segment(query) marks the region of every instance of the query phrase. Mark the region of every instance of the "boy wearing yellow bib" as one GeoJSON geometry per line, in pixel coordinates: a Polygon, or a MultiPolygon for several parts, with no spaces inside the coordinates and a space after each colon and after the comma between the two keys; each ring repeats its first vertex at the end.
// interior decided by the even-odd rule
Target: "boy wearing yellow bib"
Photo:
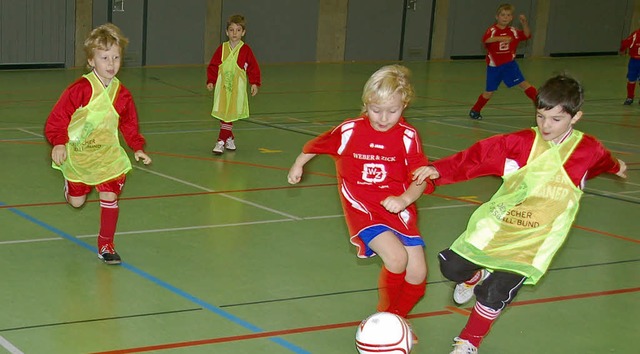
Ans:
{"type": "Polygon", "coordinates": [[[457,283],[454,293],[454,301],[461,305],[476,295],[476,303],[465,327],[454,341],[452,354],[475,353],[501,311],[510,304],[523,284],[535,285],[545,273],[552,259],[564,242],[577,213],[585,181],[602,173],[611,173],[626,178],[626,164],[615,158],[596,138],[573,129],[573,125],[582,117],[583,88],[576,80],[564,74],[549,79],[539,90],[536,101],[536,127],[508,134],[497,135],[478,142],[466,150],[434,162],[431,166],[425,167],[415,173],[416,180],[434,179],[437,186],[489,175],[502,176],[503,184],[490,200],[479,207],[470,218],[466,231],[447,249],[439,253],[440,268],[445,277],[457,283]]]}
{"type": "Polygon", "coordinates": [[[145,139],[139,132],[137,112],[130,91],[120,84],[116,76],[119,70],[123,51],[128,41],[114,24],[105,24],[94,29],[84,43],[84,48],[91,72],[82,76],[65,90],[53,108],[45,124],[45,136],[52,145],[52,167],[61,171],[65,179],[65,197],[68,203],[77,209],[85,203],[88,194],[94,187],[99,193],[101,211],[100,230],[97,241],[98,247],[98,257],[108,264],[121,264],[121,258],[114,248],[114,238],[119,212],[117,199],[124,186],[126,173],[132,168],[129,158],[119,142],[118,130],[122,133],[128,145],[133,149],[135,161],[141,160],[146,165],[151,163],[151,159],[143,150],[145,139]]]}
{"type": "Polygon", "coordinates": [[[244,17],[240,15],[233,15],[227,20],[226,34],[229,40],[221,44],[214,53],[207,69],[207,90],[214,91],[213,100],[212,116],[220,120],[220,129],[217,141],[212,151],[215,155],[220,155],[226,150],[235,151],[236,147],[232,130],[234,121],[249,117],[247,86],[250,85],[251,96],[255,96],[261,83],[261,75],[257,61],[250,47],[241,40],[246,33],[246,25],[244,17]]]}

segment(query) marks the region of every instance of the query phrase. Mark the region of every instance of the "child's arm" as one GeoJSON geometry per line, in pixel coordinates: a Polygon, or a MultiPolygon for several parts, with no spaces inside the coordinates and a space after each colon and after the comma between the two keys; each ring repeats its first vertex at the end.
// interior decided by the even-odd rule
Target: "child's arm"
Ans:
{"type": "Polygon", "coordinates": [[[51,156],[54,163],[58,166],[59,166],[65,161],[67,157],[66,150],[66,145],[62,144],[64,145],[55,145],[52,149],[52,151],[51,156]]]}
{"type": "Polygon", "coordinates": [[[616,175],[623,178],[627,178],[626,172],[627,168],[627,166],[625,162],[619,159],[618,158],[618,162],[620,166],[620,168],[616,175]]]}
{"type": "Polygon", "coordinates": [[[134,152],[134,157],[136,161],[140,161],[141,158],[143,163],[145,165],[146,165],[150,164],[152,161],[150,157],[143,151],[142,150],[138,150],[134,152]]]}
{"type": "Polygon", "coordinates": [[[247,76],[248,80],[251,85],[250,91],[252,96],[255,96],[258,92],[258,88],[261,84],[261,74],[258,62],[249,46],[245,45],[241,50],[246,50],[246,68],[247,76]]]}
{"type": "Polygon", "coordinates": [[[412,180],[417,182],[415,183],[419,185],[429,179],[436,179],[440,177],[440,175],[436,168],[432,166],[422,166],[415,170],[412,175],[412,180]]]}
{"type": "Polygon", "coordinates": [[[222,45],[220,45],[214,53],[207,68],[207,84],[206,86],[209,91],[212,91],[216,83],[220,64],[222,63],[221,58],[222,60],[222,45]]]}
{"type": "Polygon", "coordinates": [[[143,149],[146,142],[145,138],[140,134],[139,129],[137,110],[130,91],[123,86],[122,86],[116,98],[115,105],[116,109],[120,115],[119,124],[119,129],[123,136],[127,144],[134,152],[134,158],[137,162],[141,159],[146,166],[152,162],[151,158],[145,153],[143,149]]]}
{"type": "Polygon", "coordinates": [[[627,51],[631,46],[633,42],[633,37],[635,33],[635,32],[633,33],[621,41],[621,42],[619,50],[620,54],[625,54],[627,51]]]}
{"type": "Polygon", "coordinates": [[[87,105],[92,94],[92,89],[90,84],[85,78],[80,78],[73,83],[63,92],[50,113],[46,121],[44,132],[47,139],[53,146],[51,156],[54,163],[59,166],[67,159],[66,148],[65,146],[69,139],[68,134],[68,129],[73,113],[80,107],[87,105]]]}
{"type": "Polygon", "coordinates": [[[415,180],[409,186],[405,192],[399,196],[390,196],[381,201],[381,205],[388,211],[392,213],[398,213],[405,209],[419,198],[423,193],[428,184],[422,183],[418,184],[415,180]]]}
{"type": "Polygon", "coordinates": [[[303,152],[297,157],[288,174],[288,183],[295,184],[299,183],[302,177],[303,173],[303,168],[306,163],[316,156],[316,154],[308,154],[303,152]]]}
{"type": "Polygon", "coordinates": [[[500,42],[505,42],[507,43],[511,41],[512,39],[512,37],[508,36],[496,36],[494,37],[490,37],[486,39],[484,43],[489,44],[487,43],[500,42]]]}
{"type": "Polygon", "coordinates": [[[523,31],[527,39],[531,37],[531,32],[530,27],[528,23],[528,21],[525,15],[523,14],[522,13],[519,17],[520,22],[522,26],[523,31]]]}

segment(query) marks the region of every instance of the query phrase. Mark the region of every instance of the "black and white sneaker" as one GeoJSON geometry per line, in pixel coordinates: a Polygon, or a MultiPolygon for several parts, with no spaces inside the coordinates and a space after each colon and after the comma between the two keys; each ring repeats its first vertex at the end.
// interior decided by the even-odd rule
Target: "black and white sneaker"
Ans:
{"type": "Polygon", "coordinates": [[[115,250],[113,243],[108,243],[110,244],[103,245],[98,252],[98,258],[107,264],[116,265],[121,263],[121,258],[115,250]]]}
{"type": "Polygon", "coordinates": [[[469,116],[470,118],[476,120],[482,120],[483,118],[479,111],[471,110],[470,109],[469,116]]]}

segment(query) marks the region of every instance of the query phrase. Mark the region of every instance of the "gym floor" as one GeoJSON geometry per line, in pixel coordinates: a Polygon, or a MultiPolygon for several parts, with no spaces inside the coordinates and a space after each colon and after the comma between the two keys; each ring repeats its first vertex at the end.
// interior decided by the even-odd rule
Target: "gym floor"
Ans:
{"type": "MultiPolygon", "coordinates": [[[[135,164],[121,196],[116,246],[124,261],[119,267],[103,264],[96,256],[95,242],[99,224],[97,193],[91,192],[88,203],[78,211],[64,202],[62,174],[50,167],[50,147],[43,137],[43,122],[64,88],[83,73],[82,69],[5,71],[0,73],[0,147],[3,158],[0,199],[0,268],[2,272],[0,331],[0,352],[17,353],[356,353],[354,338],[357,323],[375,311],[380,259],[357,259],[342,216],[332,159],[321,155],[308,164],[303,182],[293,187],[286,182],[287,170],[307,140],[360,113],[362,87],[369,76],[384,63],[262,65],[263,87],[250,101],[251,117],[234,125],[237,151],[216,156],[211,153],[220,124],[210,117],[211,97],[205,86],[205,66],[123,68],[118,77],[134,94],[152,165],[135,164]]],[[[640,214],[640,183],[637,176],[640,159],[640,104],[624,106],[627,58],[608,57],[521,59],[519,64],[528,81],[537,87],[553,74],[566,70],[584,83],[586,93],[585,114],[576,128],[597,137],[630,167],[627,180],[605,175],[589,181],[574,228],[540,284],[523,288],[513,304],[502,315],[481,347],[481,353],[557,354],[576,353],[637,353],[640,284],[638,218],[640,214]]],[[[473,121],[466,116],[484,86],[484,60],[409,62],[417,97],[405,115],[420,133],[427,154],[432,161],[465,148],[482,138],[535,125],[533,105],[519,88],[500,88],[483,111],[484,121],[473,121]]],[[[499,178],[484,178],[440,188],[418,200],[429,268],[427,293],[409,317],[420,342],[411,353],[448,353],[472,306],[456,307],[451,298],[453,286],[439,272],[436,255],[462,232],[471,213],[499,187],[499,178]]]]}

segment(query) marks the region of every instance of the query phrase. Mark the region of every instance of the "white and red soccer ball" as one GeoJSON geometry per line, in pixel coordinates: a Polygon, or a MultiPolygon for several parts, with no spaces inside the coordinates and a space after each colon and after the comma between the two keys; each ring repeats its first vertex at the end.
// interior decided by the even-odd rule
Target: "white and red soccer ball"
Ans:
{"type": "Polygon", "coordinates": [[[364,319],[357,328],[355,341],[357,350],[361,354],[378,354],[382,353],[391,354],[407,354],[411,352],[413,341],[413,335],[410,327],[404,319],[396,314],[385,312],[378,312],[364,319]]]}

